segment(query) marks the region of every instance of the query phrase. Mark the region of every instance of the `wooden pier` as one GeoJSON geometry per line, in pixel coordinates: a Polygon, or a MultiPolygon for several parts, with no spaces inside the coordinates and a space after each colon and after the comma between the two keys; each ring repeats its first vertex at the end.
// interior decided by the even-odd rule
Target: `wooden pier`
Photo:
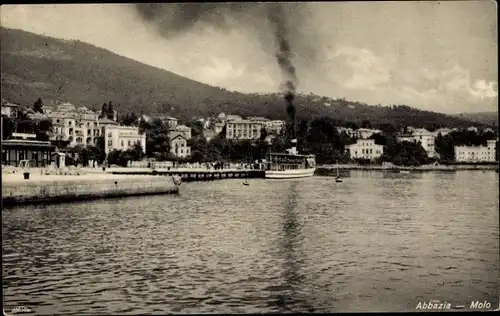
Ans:
{"type": "Polygon", "coordinates": [[[169,176],[176,175],[182,178],[182,182],[201,181],[208,181],[238,178],[265,178],[265,170],[237,170],[233,169],[221,170],[188,169],[156,169],[154,170],[145,168],[141,170],[135,168],[127,171],[128,168],[124,168],[120,170],[112,171],[113,174],[130,175],[164,175],[169,176]]]}

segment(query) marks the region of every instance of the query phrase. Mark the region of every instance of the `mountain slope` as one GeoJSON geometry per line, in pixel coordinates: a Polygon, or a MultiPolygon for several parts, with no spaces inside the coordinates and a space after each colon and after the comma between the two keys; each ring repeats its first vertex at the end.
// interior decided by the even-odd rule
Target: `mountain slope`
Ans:
{"type": "MultiPolygon", "coordinates": [[[[237,114],[244,116],[253,115],[281,119],[285,118],[284,103],[280,94],[244,94],[206,85],[180,76],[168,71],[150,66],[79,41],[68,41],[42,36],[19,30],[1,28],[1,52],[2,98],[26,106],[32,104],[39,96],[46,102],[60,100],[98,110],[104,102],[111,101],[118,105],[117,109],[121,114],[132,111],[150,115],[166,113],[183,118],[212,115],[222,112],[237,114]]],[[[298,95],[295,102],[298,116],[306,118],[319,115],[329,115],[340,121],[347,120],[357,122],[368,120],[373,124],[389,123],[398,125],[429,126],[467,126],[471,124],[466,120],[437,113],[417,110],[406,106],[391,107],[371,106],[359,103],[310,95],[298,95]]]]}
{"type": "Polygon", "coordinates": [[[489,125],[498,125],[498,112],[477,112],[475,113],[464,113],[455,115],[455,117],[461,118],[472,121],[472,122],[476,122],[489,125]]]}

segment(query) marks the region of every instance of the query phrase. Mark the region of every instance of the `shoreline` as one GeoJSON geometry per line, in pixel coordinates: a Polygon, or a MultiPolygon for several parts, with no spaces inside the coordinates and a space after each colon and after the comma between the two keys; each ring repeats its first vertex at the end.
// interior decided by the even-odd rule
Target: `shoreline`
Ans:
{"type": "MultiPolygon", "coordinates": [[[[382,171],[449,171],[472,170],[484,170],[498,171],[499,167],[499,164],[477,165],[458,164],[456,165],[433,165],[411,166],[393,166],[371,165],[342,164],[341,164],[338,165],[338,170],[359,170],[382,171]]],[[[336,170],[337,165],[317,165],[317,171],[321,172],[326,171],[336,170]]]]}
{"type": "Polygon", "coordinates": [[[179,185],[175,183],[173,177],[141,175],[123,175],[101,174],[74,175],[40,175],[32,174],[28,180],[25,180],[22,174],[2,174],[2,207],[30,204],[69,202],[105,198],[112,198],[160,194],[175,194],[179,193],[179,185]]]}

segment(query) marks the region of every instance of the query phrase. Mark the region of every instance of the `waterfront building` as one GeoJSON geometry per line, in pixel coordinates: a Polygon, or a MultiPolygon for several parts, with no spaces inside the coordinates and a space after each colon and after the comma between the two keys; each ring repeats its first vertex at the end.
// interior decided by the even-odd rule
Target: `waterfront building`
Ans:
{"type": "Polygon", "coordinates": [[[341,127],[337,127],[336,129],[339,134],[346,133],[346,135],[350,137],[350,138],[354,138],[357,137],[357,131],[351,128],[341,127]]]}
{"type": "Polygon", "coordinates": [[[455,160],[458,162],[495,162],[497,158],[496,155],[496,146],[497,140],[488,140],[486,146],[454,146],[455,156],[455,160]]]}
{"type": "Polygon", "coordinates": [[[442,135],[440,136],[445,136],[451,133],[454,130],[452,130],[448,128],[440,128],[438,129],[433,132],[436,137],[440,134],[442,135]]]}
{"type": "Polygon", "coordinates": [[[378,158],[382,155],[384,150],[382,145],[375,144],[375,139],[358,139],[355,144],[347,145],[346,148],[349,152],[351,159],[368,159],[372,160],[378,158]]]}
{"type": "Polygon", "coordinates": [[[119,124],[117,122],[110,119],[103,117],[105,118],[99,118],[98,123],[101,128],[102,129],[103,129],[107,126],[118,126],[119,124]]]}
{"type": "Polygon", "coordinates": [[[403,142],[405,141],[419,143],[426,152],[428,157],[435,157],[436,155],[435,146],[434,141],[435,143],[435,134],[426,130],[426,129],[421,128],[413,130],[412,134],[407,134],[401,135],[397,137],[398,141],[403,142]]]}
{"type": "Polygon", "coordinates": [[[176,125],[175,127],[168,130],[168,137],[172,139],[178,135],[181,135],[187,140],[191,139],[191,128],[186,126],[187,125],[176,125]]]}
{"type": "Polygon", "coordinates": [[[62,103],[53,108],[47,108],[46,111],[48,119],[52,122],[51,140],[58,141],[69,141],[69,146],[73,147],[77,145],[88,146],[96,145],[98,137],[101,136],[101,124],[99,124],[98,115],[99,114],[85,107],[77,107],[69,103],[62,103]]]}
{"type": "Polygon", "coordinates": [[[30,164],[30,167],[44,167],[50,165],[52,156],[56,149],[55,145],[50,145],[50,141],[36,141],[36,134],[13,133],[11,139],[2,140],[2,165],[18,166],[22,160],[29,160],[30,164]]]}
{"type": "Polygon", "coordinates": [[[488,127],[482,130],[483,135],[484,134],[489,133],[494,133],[494,130],[491,128],[488,127]]]}
{"type": "Polygon", "coordinates": [[[170,152],[178,157],[184,158],[190,155],[191,153],[190,147],[187,145],[187,141],[191,139],[191,128],[184,125],[177,125],[173,128],[169,129],[167,134],[170,141],[170,152]]]}
{"type": "Polygon", "coordinates": [[[280,134],[282,130],[285,125],[285,121],[281,120],[268,120],[264,122],[264,127],[269,134],[280,134]]]}
{"type": "Polygon", "coordinates": [[[230,115],[232,114],[228,115],[225,117],[225,121],[226,123],[231,120],[242,120],[242,117],[238,115],[230,115]]]}
{"type": "Polygon", "coordinates": [[[159,116],[161,117],[157,117],[167,126],[167,129],[174,129],[177,127],[178,123],[178,119],[170,116],[159,116]]]}
{"type": "Polygon", "coordinates": [[[19,109],[19,105],[8,102],[6,100],[2,100],[1,109],[1,114],[13,119],[17,118],[19,109]]]}
{"type": "Polygon", "coordinates": [[[170,139],[170,150],[171,154],[175,155],[176,157],[183,158],[187,157],[191,155],[191,149],[189,145],[188,147],[187,141],[189,140],[185,138],[183,134],[179,134],[174,137],[170,139]]]}
{"type": "Polygon", "coordinates": [[[359,128],[356,132],[356,135],[358,139],[367,139],[371,137],[371,136],[375,134],[382,133],[380,130],[363,128],[359,128]]]}
{"type": "Polygon", "coordinates": [[[245,120],[241,119],[242,120],[233,120],[227,121],[226,126],[226,139],[237,139],[242,140],[259,139],[263,125],[261,123],[249,120],[245,120]]]}
{"type": "Polygon", "coordinates": [[[247,120],[253,121],[259,123],[263,124],[263,126],[266,122],[271,121],[267,118],[263,117],[247,117],[247,120]]]}
{"type": "Polygon", "coordinates": [[[106,155],[113,150],[120,150],[125,151],[133,147],[137,143],[139,143],[144,153],[146,152],[146,134],[141,134],[138,127],[130,126],[108,125],[103,128],[105,151],[106,155]]]}

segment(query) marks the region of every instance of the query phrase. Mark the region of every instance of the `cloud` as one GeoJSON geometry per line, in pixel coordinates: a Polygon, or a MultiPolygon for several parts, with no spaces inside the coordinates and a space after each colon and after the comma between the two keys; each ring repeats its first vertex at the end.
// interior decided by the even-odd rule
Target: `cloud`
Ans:
{"type": "Polygon", "coordinates": [[[198,74],[201,81],[205,82],[207,81],[213,83],[218,84],[227,80],[233,80],[240,77],[244,75],[246,71],[244,67],[234,65],[233,63],[226,59],[216,58],[212,58],[210,63],[206,65],[200,67],[198,74]]]}
{"type": "MultiPolygon", "coordinates": [[[[296,66],[300,92],[336,97],[372,104],[406,104],[410,106],[445,112],[484,111],[497,109],[498,78],[497,25],[494,3],[487,1],[439,2],[390,2],[358,3],[352,2],[308,3],[290,19],[292,37],[300,40],[292,43],[293,61],[296,66]]],[[[274,56],[275,48],[272,44],[272,34],[266,34],[264,24],[255,21],[257,14],[241,14],[246,21],[228,21],[225,29],[209,27],[207,23],[194,23],[188,33],[169,38],[160,36],[156,28],[139,18],[132,5],[96,4],[8,5],[0,7],[2,26],[23,29],[35,33],[67,39],[76,39],[99,46],[119,54],[175,73],[196,80],[228,89],[246,92],[278,92],[282,76],[274,56]],[[257,29],[246,25],[257,25],[257,29]]]]}
{"type": "Polygon", "coordinates": [[[477,80],[472,88],[469,88],[469,93],[475,97],[476,97],[482,100],[485,99],[497,98],[498,96],[498,91],[494,88],[498,86],[497,82],[491,81],[487,82],[486,80],[480,79],[482,80],[477,80]]]}
{"type": "Polygon", "coordinates": [[[345,87],[351,89],[362,89],[375,90],[380,85],[389,81],[391,77],[390,74],[389,69],[382,59],[374,55],[374,53],[368,49],[351,47],[342,47],[332,56],[329,58],[333,59],[341,57],[345,57],[345,61],[352,71],[352,77],[347,80],[344,84],[345,87]]]}

